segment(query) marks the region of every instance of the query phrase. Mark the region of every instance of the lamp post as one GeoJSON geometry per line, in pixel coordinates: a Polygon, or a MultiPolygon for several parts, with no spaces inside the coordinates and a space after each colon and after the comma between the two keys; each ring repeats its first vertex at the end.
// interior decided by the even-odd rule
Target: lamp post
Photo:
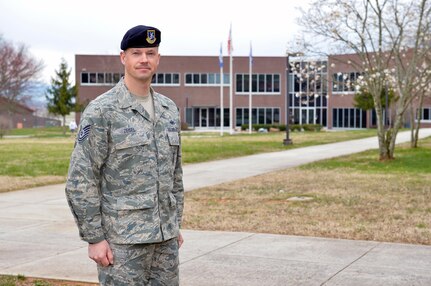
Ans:
{"type": "Polygon", "coordinates": [[[293,53],[286,52],[286,68],[287,78],[286,83],[287,81],[286,96],[286,137],[283,141],[283,145],[288,145],[293,144],[292,140],[290,138],[290,130],[289,126],[290,116],[290,79],[291,67],[289,62],[289,58],[290,56],[297,57],[305,55],[301,52],[297,52],[293,53]]]}
{"type": "Polygon", "coordinates": [[[290,117],[290,74],[291,68],[290,70],[289,56],[292,54],[286,53],[286,62],[287,60],[286,66],[286,70],[287,78],[286,83],[287,81],[286,88],[286,137],[283,141],[284,146],[285,145],[289,145],[293,143],[291,139],[290,138],[290,129],[289,125],[290,117]]]}

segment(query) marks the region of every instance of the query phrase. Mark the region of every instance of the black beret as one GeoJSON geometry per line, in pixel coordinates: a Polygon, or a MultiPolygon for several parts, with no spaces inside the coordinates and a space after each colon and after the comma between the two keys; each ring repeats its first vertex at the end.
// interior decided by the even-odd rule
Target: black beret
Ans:
{"type": "Polygon", "coordinates": [[[121,50],[125,50],[133,47],[138,48],[158,47],[160,43],[161,39],[161,31],[156,28],[142,25],[138,25],[128,30],[124,36],[121,42],[121,50]]]}

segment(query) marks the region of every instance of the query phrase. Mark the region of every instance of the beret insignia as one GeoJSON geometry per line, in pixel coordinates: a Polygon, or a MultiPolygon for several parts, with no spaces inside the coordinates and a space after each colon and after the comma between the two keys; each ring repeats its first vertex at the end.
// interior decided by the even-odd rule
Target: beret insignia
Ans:
{"type": "Polygon", "coordinates": [[[153,30],[147,30],[147,36],[146,40],[149,44],[153,44],[156,41],[155,30],[151,29],[153,30]]]}

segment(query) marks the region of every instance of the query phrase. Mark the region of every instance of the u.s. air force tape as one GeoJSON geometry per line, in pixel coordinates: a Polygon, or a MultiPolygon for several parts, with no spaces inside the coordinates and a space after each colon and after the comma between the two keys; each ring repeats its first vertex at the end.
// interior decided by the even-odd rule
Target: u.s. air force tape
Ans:
{"type": "Polygon", "coordinates": [[[80,143],[84,141],[88,136],[91,128],[91,125],[87,125],[81,129],[78,135],[78,142],[80,143]]]}

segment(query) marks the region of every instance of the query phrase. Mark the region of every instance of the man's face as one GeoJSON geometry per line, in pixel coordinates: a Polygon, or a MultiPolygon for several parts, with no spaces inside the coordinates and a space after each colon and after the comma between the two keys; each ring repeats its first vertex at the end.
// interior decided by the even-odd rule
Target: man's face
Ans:
{"type": "Polygon", "coordinates": [[[158,52],[158,47],[151,48],[130,48],[125,51],[121,52],[121,60],[125,68],[126,76],[129,76],[136,80],[142,80],[146,81],[151,80],[153,75],[156,71],[159,64],[160,55],[158,52]]]}

